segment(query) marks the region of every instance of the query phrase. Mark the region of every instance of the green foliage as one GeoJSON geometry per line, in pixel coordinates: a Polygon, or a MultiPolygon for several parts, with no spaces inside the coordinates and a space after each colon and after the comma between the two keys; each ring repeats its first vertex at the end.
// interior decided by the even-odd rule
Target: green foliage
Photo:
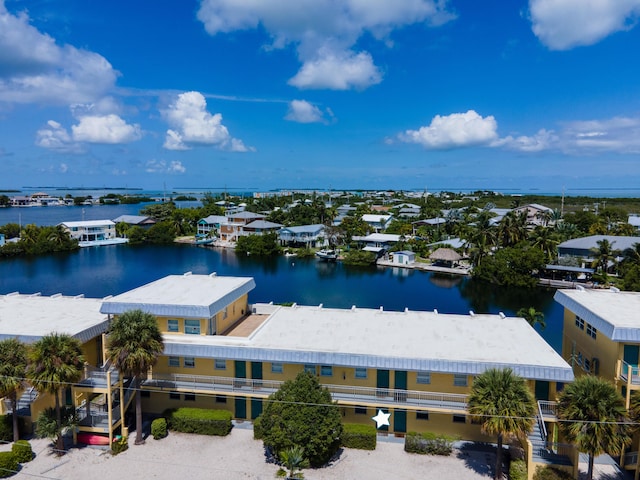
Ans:
{"type": "Polygon", "coordinates": [[[232,426],[231,420],[232,416],[230,412],[225,410],[216,410],[193,408],[178,408],[165,412],[169,429],[186,433],[193,433],[206,435],[225,436],[230,433],[232,426]]]}
{"type": "Polygon", "coordinates": [[[405,437],[404,451],[411,453],[426,454],[434,455],[449,456],[452,452],[453,448],[453,444],[456,440],[456,438],[445,435],[428,432],[423,433],[409,432],[405,437]]]}
{"type": "Polygon", "coordinates": [[[0,227],[0,233],[4,234],[6,239],[15,238],[19,236],[20,234],[20,225],[16,223],[8,223],[0,227]]]}
{"type": "Polygon", "coordinates": [[[158,440],[167,437],[168,431],[167,422],[165,418],[157,418],[152,421],[151,428],[151,434],[154,439],[158,440]]]}
{"type": "Polygon", "coordinates": [[[61,425],[58,426],[56,418],[56,409],[53,407],[41,411],[37,418],[35,435],[40,438],[47,438],[54,442],[58,442],[66,432],[77,426],[78,420],[76,412],[74,408],[70,406],[61,407],[61,425]]]}
{"type": "Polygon", "coordinates": [[[341,416],[327,389],[322,387],[315,376],[306,372],[301,372],[295,379],[286,381],[279,390],[272,394],[266,403],[260,422],[261,435],[265,445],[275,451],[276,455],[296,445],[304,447],[305,456],[313,467],[324,465],[339,450],[342,431],[341,416]]]}
{"type": "Polygon", "coordinates": [[[262,416],[260,416],[253,420],[253,423],[254,439],[258,440],[262,440],[263,438],[262,421],[262,416]]]}
{"type": "Polygon", "coordinates": [[[343,424],[343,432],[341,438],[342,446],[349,448],[368,450],[375,450],[377,441],[377,435],[376,428],[372,425],[345,423],[347,424],[343,424]]]}
{"type": "Polygon", "coordinates": [[[26,463],[31,461],[34,456],[32,448],[30,443],[26,440],[19,440],[14,442],[11,450],[15,457],[18,463],[26,463]]]}
{"type": "MultiPolygon", "coordinates": [[[[5,442],[9,442],[14,441],[13,428],[13,416],[14,415],[10,414],[0,416],[0,441],[5,442]]],[[[19,432],[24,432],[24,427],[25,425],[24,418],[18,417],[19,432]]]]}
{"type": "Polygon", "coordinates": [[[298,445],[294,445],[284,451],[280,452],[279,456],[284,466],[289,470],[288,477],[291,480],[300,480],[305,478],[301,470],[309,467],[309,462],[304,455],[304,448],[298,445]]]}
{"type": "Polygon", "coordinates": [[[173,213],[177,208],[174,202],[168,201],[169,202],[156,203],[146,206],[140,210],[140,214],[144,216],[148,216],[154,218],[158,222],[162,222],[167,221],[171,219],[173,213]]]}
{"type": "Polygon", "coordinates": [[[16,474],[19,466],[19,462],[18,461],[13,453],[5,451],[6,452],[0,452],[0,478],[4,478],[12,476],[16,474]]]}
{"type": "Polygon", "coordinates": [[[640,265],[634,265],[625,270],[622,280],[621,286],[623,290],[630,291],[640,291],[640,265]]]}
{"type": "Polygon", "coordinates": [[[115,437],[111,444],[111,451],[114,456],[128,449],[128,437],[126,436],[115,437]]]}
{"type": "Polygon", "coordinates": [[[157,244],[172,244],[177,234],[176,228],[173,222],[167,220],[165,221],[160,221],[148,229],[145,233],[144,240],[146,243],[157,244]]]}
{"type": "Polygon", "coordinates": [[[0,248],[0,257],[9,257],[23,255],[39,255],[57,252],[64,252],[77,250],[79,248],[77,240],[72,240],[68,232],[61,226],[44,226],[40,227],[33,224],[28,224],[20,233],[20,240],[15,243],[11,242],[6,244],[0,248]]]}
{"type": "Polygon", "coordinates": [[[346,265],[370,265],[375,263],[376,257],[375,253],[361,250],[352,249],[346,252],[343,259],[343,263],[346,265]]]}
{"type": "Polygon", "coordinates": [[[514,247],[508,247],[497,250],[494,255],[485,257],[480,265],[475,268],[472,273],[474,277],[484,280],[497,285],[506,286],[527,287],[532,288],[537,285],[537,279],[534,275],[545,266],[545,258],[543,252],[526,244],[520,244],[514,247]]]}
{"type": "Polygon", "coordinates": [[[539,324],[541,329],[546,328],[546,323],[544,317],[544,313],[538,311],[533,307],[529,307],[527,308],[523,307],[517,311],[517,316],[524,318],[533,328],[537,324],[539,324]]]}
{"type": "Polygon", "coordinates": [[[538,466],[533,476],[533,480],[572,480],[573,476],[567,472],[560,470],[547,466],[538,466]]]}
{"type": "Polygon", "coordinates": [[[528,476],[527,475],[527,466],[525,461],[520,459],[516,460],[513,460],[510,462],[509,475],[510,480],[527,480],[528,476]]]}
{"type": "MultiPolygon", "coordinates": [[[[13,412],[17,409],[17,398],[19,389],[23,386],[27,368],[27,348],[25,344],[14,338],[8,338],[0,341],[0,397],[6,397],[10,400],[13,412]]],[[[18,417],[15,415],[13,429],[13,440],[18,441],[20,432],[18,424],[18,417]]]]}
{"type": "Polygon", "coordinates": [[[251,235],[238,237],[235,250],[240,255],[267,256],[271,256],[279,254],[280,250],[277,239],[277,235],[274,233],[270,233],[263,235],[251,235]]]}

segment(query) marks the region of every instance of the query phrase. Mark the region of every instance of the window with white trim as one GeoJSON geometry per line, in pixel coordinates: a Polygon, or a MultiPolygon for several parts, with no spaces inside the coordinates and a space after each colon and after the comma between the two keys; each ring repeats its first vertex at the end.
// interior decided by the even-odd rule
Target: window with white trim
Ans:
{"type": "Polygon", "coordinates": [[[320,370],[320,375],[323,376],[329,376],[327,377],[333,376],[333,370],[331,365],[321,365],[320,370]]]}
{"type": "Polygon", "coordinates": [[[283,372],[283,365],[282,363],[272,362],[271,365],[271,372],[274,373],[282,374],[283,372]]]}
{"type": "Polygon", "coordinates": [[[178,332],[179,330],[179,321],[176,319],[168,319],[167,322],[167,331],[170,332],[178,332]]]}
{"type": "Polygon", "coordinates": [[[200,321],[198,320],[185,320],[185,334],[192,334],[199,335],[200,333],[200,321]]]}
{"type": "Polygon", "coordinates": [[[310,373],[314,375],[316,374],[316,366],[312,364],[305,364],[304,367],[304,371],[308,373],[310,373]]]}
{"type": "Polygon", "coordinates": [[[169,357],[168,358],[168,366],[171,367],[180,367],[180,357],[175,356],[171,356],[169,357]]]}
{"type": "Polygon", "coordinates": [[[214,369],[217,370],[226,370],[226,360],[224,359],[215,359],[214,362],[214,369]]]}
{"type": "Polygon", "coordinates": [[[356,368],[355,369],[355,378],[358,379],[366,379],[367,377],[367,370],[366,368],[358,367],[356,368]]]}
{"type": "Polygon", "coordinates": [[[195,357],[184,357],[183,362],[183,366],[186,368],[194,368],[195,366],[195,357]]]}
{"type": "Polygon", "coordinates": [[[468,386],[468,376],[465,374],[454,374],[454,380],[453,382],[454,386],[460,387],[464,387],[468,386]]]}
{"type": "Polygon", "coordinates": [[[419,384],[430,384],[431,382],[431,372],[427,371],[419,371],[417,372],[417,376],[416,383],[419,384]]]}

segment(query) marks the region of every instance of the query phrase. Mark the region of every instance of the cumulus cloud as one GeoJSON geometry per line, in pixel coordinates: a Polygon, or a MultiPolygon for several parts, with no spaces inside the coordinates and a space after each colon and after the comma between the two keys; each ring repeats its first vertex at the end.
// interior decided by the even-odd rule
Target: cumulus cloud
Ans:
{"type": "Polygon", "coordinates": [[[29,23],[28,14],[13,15],[7,11],[4,2],[0,0],[0,101],[15,103],[29,103],[62,104],[90,102],[100,97],[113,88],[118,74],[106,59],[98,54],[69,45],[58,45],[52,37],[39,31],[29,23]]]}
{"type": "Polygon", "coordinates": [[[114,114],[99,116],[84,116],[79,119],[79,124],[72,126],[73,137],[75,141],[92,143],[113,144],[129,143],[141,139],[141,133],[139,124],[127,124],[122,118],[114,114]]]}
{"type": "MultiPolygon", "coordinates": [[[[316,106],[304,100],[292,100],[288,106],[288,112],[284,119],[291,121],[301,123],[326,123],[326,119],[323,112],[316,106]]],[[[328,116],[333,116],[331,111],[327,110],[328,116]]]]}
{"type": "Polygon", "coordinates": [[[473,110],[469,110],[465,113],[456,113],[446,116],[436,115],[428,126],[421,127],[417,130],[408,130],[398,136],[401,141],[408,143],[417,143],[428,149],[444,149],[466,147],[482,145],[488,145],[498,139],[497,130],[497,122],[493,116],[483,117],[473,110]]]}
{"type": "Polygon", "coordinates": [[[640,0],[530,0],[529,9],[533,32],[545,46],[553,50],[565,50],[580,46],[592,45],[613,33],[630,29],[635,25],[640,13],[640,0]]]}
{"type": "Polygon", "coordinates": [[[157,173],[178,174],[186,173],[186,169],[180,161],[172,161],[168,163],[164,160],[158,160],[152,159],[147,162],[145,166],[145,171],[149,173],[157,173]]]}
{"type": "Polygon", "coordinates": [[[49,120],[46,126],[38,130],[36,134],[36,145],[45,148],[63,153],[81,153],[83,150],[81,146],[74,141],[68,131],[59,123],[53,120],[49,120]]]}
{"type": "Polygon", "coordinates": [[[203,145],[214,146],[221,149],[237,152],[253,151],[252,147],[246,147],[242,141],[231,137],[227,128],[222,123],[222,117],[220,113],[212,114],[207,111],[206,99],[201,93],[193,91],[180,94],[170,106],[162,112],[163,116],[172,128],[168,130],[165,139],[164,148],[171,150],[185,150],[197,145],[203,145]]]}
{"type": "Polygon", "coordinates": [[[361,89],[380,82],[383,76],[368,52],[354,52],[353,48],[359,38],[367,33],[380,40],[386,40],[394,29],[417,23],[437,26],[454,19],[455,15],[447,7],[447,0],[346,0],[338,2],[334,0],[272,0],[268,1],[254,0],[239,2],[235,0],[202,0],[197,16],[204,25],[207,32],[212,35],[262,27],[271,37],[269,48],[283,48],[291,44],[295,46],[302,68],[288,83],[300,88],[322,88],[342,90],[354,88],[361,89]],[[338,74],[342,78],[335,79],[331,74],[338,74]]]}
{"type": "Polygon", "coordinates": [[[537,152],[557,147],[559,142],[559,138],[553,130],[540,129],[538,133],[532,136],[508,136],[495,141],[491,145],[496,147],[503,146],[509,149],[525,152],[537,152]]]}

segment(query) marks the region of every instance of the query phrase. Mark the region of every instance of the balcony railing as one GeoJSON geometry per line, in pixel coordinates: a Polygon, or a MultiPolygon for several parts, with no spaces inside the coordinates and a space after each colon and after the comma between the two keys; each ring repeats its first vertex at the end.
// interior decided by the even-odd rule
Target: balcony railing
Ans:
{"type": "MultiPolygon", "coordinates": [[[[467,407],[467,395],[383,388],[379,388],[324,384],[331,394],[333,399],[341,403],[347,402],[356,404],[363,403],[394,406],[431,408],[464,413],[467,407]]],[[[284,382],[279,381],[247,379],[243,378],[207,376],[176,374],[154,374],[152,378],[143,382],[143,386],[149,389],[201,391],[216,393],[231,393],[266,396],[276,391],[284,382]]]]}
{"type": "Polygon", "coordinates": [[[539,412],[541,416],[547,419],[551,418],[552,419],[557,419],[557,402],[551,401],[538,400],[538,404],[539,412]]]}
{"type": "Polygon", "coordinates": [[[633,385],[640,385],[640,367],[629,364],[622,360],[622,368],[621,366],[620,376],[622,380],[633,385]]]}
{"type": "Polygon", "coordinates": [[[625,467],[629,466],[633,466],[637,465],[638,461],[638,454],[639,452],[635,451],[637,452],[629,452],[625,454],[624,459],[624,463],[625,467]]]}

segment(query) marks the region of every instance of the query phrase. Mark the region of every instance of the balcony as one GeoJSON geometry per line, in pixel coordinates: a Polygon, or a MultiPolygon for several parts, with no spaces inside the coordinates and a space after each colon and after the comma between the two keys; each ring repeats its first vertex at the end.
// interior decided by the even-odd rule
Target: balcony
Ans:
{"type": "MultiPolygon", "coordinates": [[[[382,388],[358,387],[354,386],[323,384],[331,393],[333,400],[341,404],[363,405],[370,404],[381,406],[437,410],[465,414],[467,407],[467,395],[382,388]]],[[[284,382],[278,381],[223,377],[176,374],[154,374],[152,378],[143,382],[143,388],[151,390],[192,392],[222,395],[253,396],[266,397],[277,390],[284,382]]]]}
{"type": "Polygon", "coordinates": [[[629,364],[625,361],[621,361],[620,378],[630,386],[640,386],[640,367],[629,364]]]}

